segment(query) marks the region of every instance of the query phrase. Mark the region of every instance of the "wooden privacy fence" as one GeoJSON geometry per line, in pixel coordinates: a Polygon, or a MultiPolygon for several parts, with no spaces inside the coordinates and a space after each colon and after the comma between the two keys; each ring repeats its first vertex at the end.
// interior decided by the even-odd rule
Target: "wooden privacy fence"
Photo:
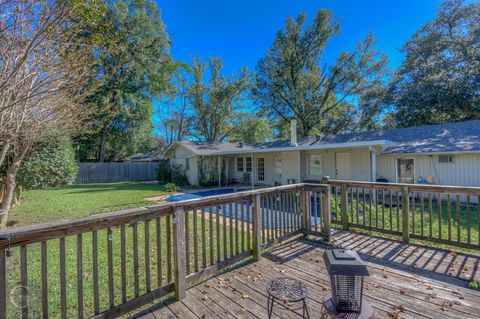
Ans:
{"type": "Polygon", "coordinates": [[[322,185],[296,184],[153,206],[91,216],[83,219],[11,229],[0,232],[0,318],[54,317],[67,318],[110,318],[124,314],[170,293],[175,293],[177,299],[185,298],[187,286],[212,276],[219,270],[251,256],[257,261],[261,256],[261,250],[276,242],[303,232],[313,232],[323,235],[328,239],[330,234],[329,187],[322,185]]]}
{"type": "Polygon", "coordinates": [[[156,180],[156,170],[158,166],[158,162],[84,162],[79,164],[79,169],[76,181],[78,183],[93,183],[110,182],[133,181],[147,181],[156,180]]]}
{"type": "Polygon", "coordinates": [[[403,241],[407,242],[412,238],[473,249],[480,249],[480,187],[467,187],[411,184],[383,183],[329,180],[328,183],[332,188],[331,204],[332,208],[332,223],[339,225],[346,230],[351,226],[383,233],[402,236],[403,241]]]}

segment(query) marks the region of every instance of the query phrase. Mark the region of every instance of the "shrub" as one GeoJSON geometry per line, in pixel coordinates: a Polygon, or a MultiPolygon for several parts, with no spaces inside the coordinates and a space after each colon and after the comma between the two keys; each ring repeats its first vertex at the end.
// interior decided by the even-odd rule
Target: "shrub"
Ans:
{"type": "Polygon", "coordinates": [[[171,177],[169,163],[167,160],[160,160],[159,164],[156,170],[157,176],[157,180],[158,180],[160,184],[167,184],[170,180],[171,182],[171,177]]]}
{"type": "Polygon", "coordinates": [[[172,183],[181,186],[185,186],[189,184],[188,179],[180,165],[172,164],[164,160],[159,162],[157,169],[157,180],[162,184],[172,183]]]}
{"type": "Polygon", "coordinates": [[[178,188],[176,184],[172,183],[168,183],[164,186],[164,190],[168,192],[178,192],[178,188]]]}
{"type": "Polygon", "coordinates": [[[75,158],[75,154],[72,146],[69,140],[64,139],[58,141],[47,143],[43,143],[29,156],[23,161],[18,171],[17,178],[18,184],[27,189],[37,189],[62,186],[71,183],[75,180],[78,170],[78,166],[75,158]]]}

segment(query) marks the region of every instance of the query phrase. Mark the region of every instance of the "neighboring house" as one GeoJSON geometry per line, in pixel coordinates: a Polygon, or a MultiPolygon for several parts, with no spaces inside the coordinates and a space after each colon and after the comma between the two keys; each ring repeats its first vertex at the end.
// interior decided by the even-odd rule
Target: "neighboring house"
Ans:
{"type": "MultiPolygon", "coordinates": [[[[331,136],[296,138],[296,129],[291,130],[291,140],[270,142],[252,145],[237,143],[211,143],[187,141],[176,142],[167,149],[164,157],[183,167],[191,184],[196,185],[200,182],[199,175],[205,162],[216,170],[209,169],[209,174],[222,184],[232,182],[249,183],[257,185],[274,185],[308,181],[320,181],[323,176],[341,180],[404,182],[409,183],[430,183],[447,185],[480,186],[480,120],[405,128],[333,135],[331,136]]],[[[290,127],[296,128],[295,119],[290,127]]]]}
{"type": "Polygon", "coordinates": [[[157,152],[144,153],[140,153],[136,154],[126,157],[121,160],[123,162],[157,162],[163,159],[162,152],[156,151],[157,152]]]}

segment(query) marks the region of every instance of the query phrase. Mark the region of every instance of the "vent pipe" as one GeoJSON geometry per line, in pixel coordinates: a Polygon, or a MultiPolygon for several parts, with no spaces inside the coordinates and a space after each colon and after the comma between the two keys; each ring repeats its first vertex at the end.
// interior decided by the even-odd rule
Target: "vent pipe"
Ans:
{"type": "Polygon", "coordinates": [[[290,124],[290,138],[291,138],[290,142],[291,146],[298,146],[297,141],[297,120],[295,119],[291,119],[290,124]]]}

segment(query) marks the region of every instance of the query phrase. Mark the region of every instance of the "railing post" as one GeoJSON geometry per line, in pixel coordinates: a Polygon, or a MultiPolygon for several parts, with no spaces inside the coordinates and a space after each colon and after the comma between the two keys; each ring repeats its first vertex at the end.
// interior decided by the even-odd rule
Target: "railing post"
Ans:
{"type": "Polygon", "coordinates": [[[402,234],[403,240],[405,243],[409,243],[409,200],[408,187],[404,186],[401,188],[402,198],[402,234]]]}
{"type": "Polygon", "coordinates": [[[184,222],[184,211],[183,207],[174,207],[174,217],[173,221],[174,225],[173,229],[174,259],[174,276],[175,296],[177,301],[184,299],[186,296],[186,274],[185,270],[186,256],[185,245],[184,222]]]}
{"type": "Polygon", "coordinates": [[[261,231],[262,227],[261,214],[261,198],[260,194],[256,194],[258,195],[254,195],[253,201],[254,205],[253,216],[253,259],[258,262],[261,258],[261,231]]]}
{"type": "Polygon", "coordinates": [[[303,231],[306,232],[311,230],[310,223],[310,191],[306,190],[303,188],[300,193],[300,201],[302,213],[302,223],[303,231]]]}
{"type": "Polygon", "coordinates": [[[341,216],[342,226],[344,230],[348,230],[349,226],[348,217],[348,188],[347,183],[342,183],[341,186],[341,216]]]}
{"type": "Polygon", "coordinates": [[[326,241],[330,241],[331,227],[331,213],[330,192],[330,186],[327,186],[322,193],[322,211],[321,209],[322,214],[321,216],[322,228],[325,242],[326,241]]]}
{"type": "Polygon", "coordinates": [[[6,260],[5,249],[0,249],[0,319],[6,319],[6,297],[7,299],[6,290],[6,260]]]}

